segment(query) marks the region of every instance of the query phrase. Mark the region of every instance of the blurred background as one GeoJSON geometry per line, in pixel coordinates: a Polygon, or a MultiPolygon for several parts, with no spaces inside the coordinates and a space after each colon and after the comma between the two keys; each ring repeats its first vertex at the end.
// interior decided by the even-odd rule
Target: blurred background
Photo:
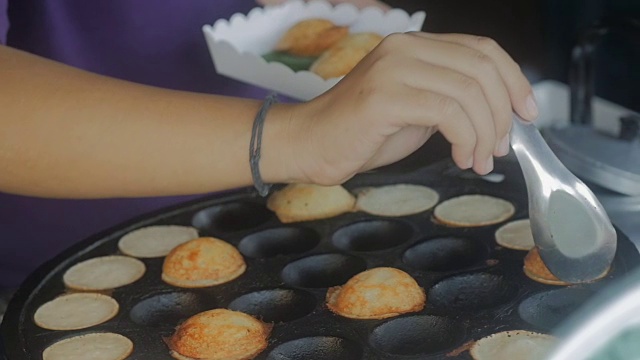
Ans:
{"type": "MultiPolygon", "coordinates": [[[[614,20],[626,17],[640,21],[640,0],[519,0],[515,1],[491,0],[387,0],[393,6],[403,8],[409,11],[425,10],[428,14],[423,31],[434,32],[458,32],[488,36],[496,40],[520,64],[531,81],[553,79],[567,83],[571,50],[582,32],[595,22],[606,17],[614,20]]],[[[613,34],[604,39],[596,54],[596,72],[595,83],[596,95],[636,111],[640,110],[640,34],[636,34],[635,42],[613,34]]]]}

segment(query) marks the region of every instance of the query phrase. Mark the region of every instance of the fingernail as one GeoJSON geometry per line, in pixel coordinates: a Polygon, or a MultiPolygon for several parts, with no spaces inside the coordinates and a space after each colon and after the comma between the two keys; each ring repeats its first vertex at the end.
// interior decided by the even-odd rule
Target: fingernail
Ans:
{"type": "Polygon", "coordinates": [[[468,169],[472,167],[473,165],[473,157],[471,157],[467,160],[466,164],[466,168],[464,169],[468,169]]]}
{"type": "Polygon", "coordinates": [[[494,157],[490,156],[487,161],[485,165],[485,170],[484,168],[485,174],[486,174],[490,173],[493,169],[494,163],[493,158],[494,157]]]}
{"type": "Polygon", "coordinates": [[[496,155],[499,156],[504,156],[508,154],[510,149],[510,142],[509,133],[502,138],[498,144],[496,148],[496,155]]]}
{"type": "Polygon", "coordinates": [[[539,111],[533,93],[532,93],[527,97],[526,102],[526,109],[531,120],[532,120],[536,119],[539,113],[539,111]]]}

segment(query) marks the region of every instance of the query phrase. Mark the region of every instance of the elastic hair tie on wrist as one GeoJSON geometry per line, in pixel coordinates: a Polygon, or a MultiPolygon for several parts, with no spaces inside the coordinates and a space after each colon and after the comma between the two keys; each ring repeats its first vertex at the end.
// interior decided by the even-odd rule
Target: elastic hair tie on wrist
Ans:
{"type": "Polygon", "coordinates": [[[265,99],[253,122],[252,132],[250,144],[250,166],[254,185],[260,196],[266,196],[269,192],[271,185],[265,184],[262,179],[260,174],[259,165],[261,154],[262,135],[265,119],[268,111],[273,104],[278,102],[276,93],[270,93],[265,99]]]}

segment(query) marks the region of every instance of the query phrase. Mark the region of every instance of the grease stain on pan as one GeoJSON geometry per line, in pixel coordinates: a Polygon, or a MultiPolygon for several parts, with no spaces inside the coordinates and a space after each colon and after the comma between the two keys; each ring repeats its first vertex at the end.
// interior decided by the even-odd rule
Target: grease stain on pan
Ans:
{"type": "Polygon", "coordinates": [[[332,253],[330,254],[323,254],[306,257],[292,262],[285,266],[281,273],[282,280],[290,286],[308,288],[326,288],[343,284],[353,276],[367,269],[366,262],[362,259],[355,256],[343,254],[332,253]]]}
{"type": "Polygon", "coordinates": [[[339,337],[327,336],[316,336],[312,337],[306,337],[286,342],[278,346],[268,355],[267,360],[325,360],[329,359],[334,360],[357,360],[362,358],[363,354],[362,346],[353,341],[339,337]]]}
{"type": "Polygon", "coordinates": [[[342,227],[333,234],[332,243],[339,249],[348,251],[361,252],[377,251],[392,248],[407,242],[411,237],[413,233],[412,227],[407,222],[377,219],[357,222],[342,227]]]}
{"type": "Polygon", "coordinates": [[[148,297],[134,305],[129,312],[129,316],[132,321],[137,324],[153,327],[166,327],[173,328],[181,321],[186,319],[198,313],[215,307],[214,303],[208,299],[194,292],[182,292],[178,291],[158,294],[148,297]]]}
{"type": "Polygon", "coordinates": [[[313,295],[305,291],[297,289],[273,289],[254,292],[243,295],[237,298],[230,303],[228,309],[238,311],[254,316],[266,323],[278,323],[291,321],[305,316],[312,312],[316,306],[316,301],[313,295]]]}
{"type": "Polygon", "coordinates": [[[437,307],[471,311],[485,309],[506,303],[512,300],[517,293],[517,289],[514,285],[510,283],[501,275],[486,273],[472,273],[468,274],[454,276],[447,278],[437,283],[430,289],[427,297],[430,304],[437,307]]]}
{"type": "Polygon", "coordinates": [[[377,349],[388,354],[409,356],[412,355],[425,355],[437,353],[454,347],[460,343],[464,337],[465,331],[464,327],[460,324],[451,319],[444,317],[425,315],[416,315],[395,319],[387,322],[375,328],[371,334],[369,341],[372,346],[377,349]]]}
{"type": "Polygon", "coordinates": [[[403,256],[403,262],[415,269],[425,271],[452,271],[467,268],[482,263],[487,257],[488,251],[485,245],[481,242],[477,240],[453,237],[443,237],[422,241],[406,250],[403,256]]]}

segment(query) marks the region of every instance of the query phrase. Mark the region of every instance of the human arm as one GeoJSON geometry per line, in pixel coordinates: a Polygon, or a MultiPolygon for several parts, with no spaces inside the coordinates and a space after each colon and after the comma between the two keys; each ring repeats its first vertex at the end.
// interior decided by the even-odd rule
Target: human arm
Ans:
{"type": "MultiPolygon", "coordinates": [[[[201,193],[252,184],[248,166],[249,142],[252,120],[260,105],[255,101],[175,91],[145,86],[89,73],[7,47],[0,48],[0,189],[10,192],[47,197],[71,197],[151,196],[201,193]]],[[[263,145],[271,147],[272,132],[280,132],[280,123],[287,120],[283,106],[272,109],[263,145]]],[[[287,181],[286,176],[280,176],[279,160],[265,153],[262,160],[264,178],[270,181],[287,181]]],[[[269,154],[286,153],[275,149],[269,154]]],[[[277,141],[272,148],[284,145],[277,141]]]]}
{"type": "MultiPolygon", "coordinates": [[[[0,191],[38,196],[76,198],[154,196],[202,193],[250,185],[249,144],[253,119],[261,104],[255,101],[153,88],[88,73],[6,47],[0,48],[0,191]]],[[[453,145],[453,158],[459,166],[486,174],[492,153],[504,156],[504,147],[497,149],[509,130],[512,106],[523,118],[534,119],[536,114],[527,112],[527,97],[531,95],[531,88],[515,63],[492,41],[471,35],[394,34],[388,37],[333,89],[313,101],[296,105],[278,104],[268,114],[264,129],[260,169],[265,182],[310,182],[324,184],[339,184],[359,172],[391,163],[409,155],[425,142],[433,132],[440,131],[453,145]]]]}

